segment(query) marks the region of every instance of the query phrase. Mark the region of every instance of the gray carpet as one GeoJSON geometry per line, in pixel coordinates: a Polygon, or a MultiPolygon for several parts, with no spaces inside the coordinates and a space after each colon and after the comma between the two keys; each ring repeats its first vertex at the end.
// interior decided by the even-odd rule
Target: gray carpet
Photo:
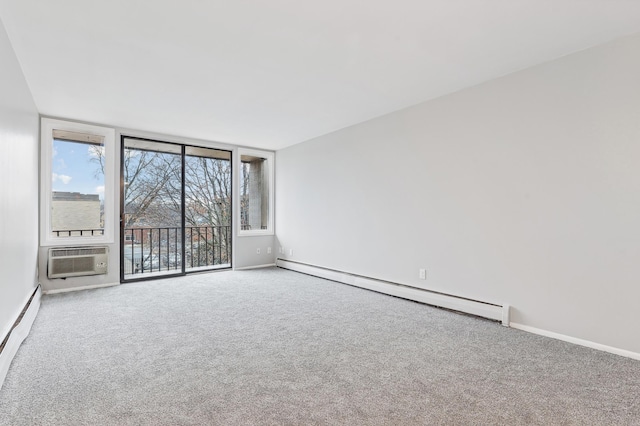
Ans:
{"type": "Polygon", "coordinates": [[[529,424],[640,425],[640,362],[503,327],[499,324],[283,270],[267,269],[251,271],[214,273],[79,292],[45,296],[32,331],[17,354],[0,394],[0,425],[124,425],[259,424],[288,425],[337,424],[390,425],[413,424],[508,425],[529,424]]]}

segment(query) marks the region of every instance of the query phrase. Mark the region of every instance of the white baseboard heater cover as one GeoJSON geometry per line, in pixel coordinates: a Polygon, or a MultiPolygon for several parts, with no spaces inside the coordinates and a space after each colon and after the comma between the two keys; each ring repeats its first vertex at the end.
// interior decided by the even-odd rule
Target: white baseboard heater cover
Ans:
{"type": "Polygon", "coordinates": [[[76,276],[80,276],[106,274],[108,270],[108,247],[73,247],[53,248],[49,249],[48,266],[48,278],[63,278],[76,276]]]}
{"type": "Polygon", "coordinates": [[[406,299],[474,315],[481,317],[499,321],[505,326],[509,326],[509,304],[497,304],[473,300],[452,295],[444,294],[409,286],[352,274],[289,260],[277,259],[276,263],[278,267],[343,283],[406,299]]]}
{"type": "Polygon", "coordinates": [[[38,286],[17,320],[6,336],[0,335],[0,389],[1,389],[9,369],[10,365],[22,343],[27,337],[39,310],[40,306],[42,292],[40,286],[38,286]],[[4,347],[1,346],[4,342],[4,347]]]}

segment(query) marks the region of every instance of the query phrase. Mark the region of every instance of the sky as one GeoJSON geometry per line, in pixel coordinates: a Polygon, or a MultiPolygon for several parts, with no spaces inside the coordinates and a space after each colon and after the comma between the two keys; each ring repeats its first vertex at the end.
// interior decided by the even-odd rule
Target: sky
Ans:
{"type": "Polygon", "coordinates": [[[53,140],[53,147],[52,172],[52,191],[77,192],[84,194],[98,194],[102,200],[104,196],[104,177],[101,172],[97,178],[95,173],[100,170],[97,161],[97,153],[95,149],[90,149],[94,146],[88,144],[58,140],[53,140]]]}

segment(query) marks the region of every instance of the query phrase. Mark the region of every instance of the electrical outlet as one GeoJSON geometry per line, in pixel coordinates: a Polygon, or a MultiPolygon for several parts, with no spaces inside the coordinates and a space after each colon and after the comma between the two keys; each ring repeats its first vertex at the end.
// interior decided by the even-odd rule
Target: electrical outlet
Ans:
{"type": "Polygon", "coordinates": [[[423,280],[426,280],[426,269],[419,269],[419,278],[423,280]]]}
{"type": "Polygon", "coordinates": [[[289,256],[293,256],[293,250],[291,249],[289,249],[289,256]]]}
{"type": "Polygon", "coordinates": [[[268,247],[267,249],[267,253],[270,254],[271,254],[272,250],[271,247],[268,247]]]}
{"type": "Polygon", "coordinates": [[[259,255],[261,253],[261,249],[259,248],[257,248],[257,254],[259,255]]]}

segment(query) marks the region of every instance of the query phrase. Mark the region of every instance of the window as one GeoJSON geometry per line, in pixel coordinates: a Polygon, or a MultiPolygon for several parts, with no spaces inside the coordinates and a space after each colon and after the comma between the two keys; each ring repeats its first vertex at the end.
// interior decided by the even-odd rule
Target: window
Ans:
{"type": "Polygon", "coordinates": [[[239,149],[240,166],[239,171],[239,201],[240,205],[239,236],[252,235],[273,235],[273,153],[253,150],[239,149]]]}
{"type": "Polygon", "coordinates": [[[42,159],[41,204],[43,209],[41,229],[41,240],[43,245],[64,245],[113,242],[113,202],[114,134],[113,129],[43,118],[42,123],[42,159]]]}

